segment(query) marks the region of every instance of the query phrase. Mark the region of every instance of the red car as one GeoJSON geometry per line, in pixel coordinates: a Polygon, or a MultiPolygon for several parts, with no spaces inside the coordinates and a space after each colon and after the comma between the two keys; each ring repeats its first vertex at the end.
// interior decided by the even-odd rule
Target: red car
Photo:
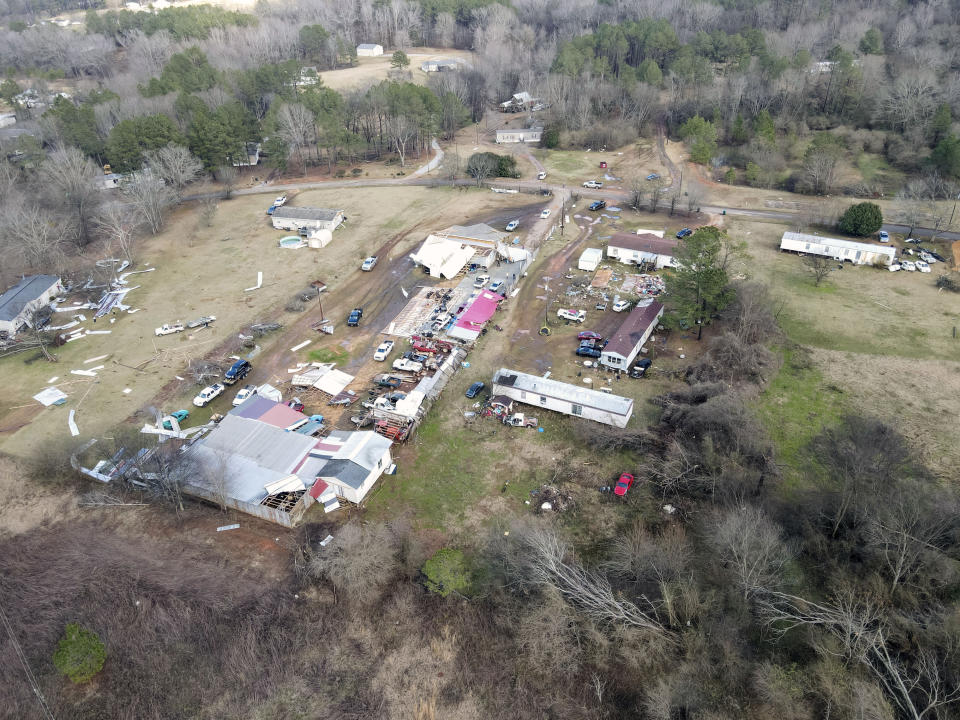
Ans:
{"type": "Polygon", "coordinates": [[[583,331],[578,333],[577,340],[599,340],[603,338],[600,334],[593,331],[583,331]]]}
{"type": "Polygon", "coordinates": [[[622,473],[614,488],[614,495],[624,497],[634,482],[634,475],[627,473],[622,473]]]}

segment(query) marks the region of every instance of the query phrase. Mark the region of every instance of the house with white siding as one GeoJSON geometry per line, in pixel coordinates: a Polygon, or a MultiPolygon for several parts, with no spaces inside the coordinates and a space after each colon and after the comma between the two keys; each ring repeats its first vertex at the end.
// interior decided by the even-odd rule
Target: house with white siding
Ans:
{"type": "Polygon", "coordinates": [[[517,143],[540,142],[543,131],[543,127],[535,127],[531,128],[505,128],[496,130],[496,141],[498,144],[511,143],[517,143]]]}
{"type": "Polygon", "coordinates": [[[651,263],[658,269],[674,266],[674,256],[677,245],[677,240],[673,238],[665,238],[651,233],[643,232],[642,234],[630,233],[614,233],[609,240],[607,250],[607,257],[628,264],[639,265],[645,263],[651,263]]]}
{"type": "Polygon", "coordinates": [[[524,404],[582,418],[617,427],[625,427],[632,414],[634,403],[633,399],[517,371],[501,368],[494,374],[492,394],[503,396],[524,404]]]}
{"type": "Polygon", "coordinates": [[[656,327],[664,311],[664,307],[661,303],[654,301],[643,307],[639,306],[634,307],[611,337],[607,345],[603,348],[600,360],[601,364],[612,369],[627,371],[656,327]]]}
{"type": "Polygon", "coordinates": [[[343,211],[338,209],[328,209],[285,205],[275,209],[271,217],[273,228],[289,231],[312,230],[335,230],[345,219],[343,211]]]}
{"type": "Polygon", "coordinates": [[[896,257],[896,248],[888,246],[858,242],[794,232],[785,232],[782,237],[780,249],[805,255],[816,255],[830,258],[838,262],[850,262],[856,265],[874,264],[891,265],[896,257]]]}
{"type": "Polygon", "coordinates": [[[0,296],[0,332],[12,337],[24,327],[30,326],[33,313],[49,303],[54,298],[63,291],[63,286],[59,277],[50,275],[27,276],[0,296]]]}
{"type": "Polygon", "coordinates": [[[384,52],[383,46],[379,44],[363,43],[356,46],[356,53],[358,57],[375,57],[382,56],[384,52]]]}

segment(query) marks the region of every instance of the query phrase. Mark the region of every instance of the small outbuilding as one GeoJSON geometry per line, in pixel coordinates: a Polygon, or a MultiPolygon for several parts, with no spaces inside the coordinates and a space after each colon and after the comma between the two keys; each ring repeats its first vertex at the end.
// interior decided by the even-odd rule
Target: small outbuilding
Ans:
{"type": "Polygon", "coordinates": [[[625,427],[632,414],[634,403],[633,399],[512,370],[501,368],[494,374],[492,391],[494,395],[501,395],[517,402],[591,420],[616,427],[625,427]]]}
{"type": "Polygon", "coordinates": [[[891,265],[896,257],[896,248],[888,246],[858,242],[793,232],[785,232],[782,237],[780,249],[807,255],[814,255],[827,257],[839,262],[847,261],[856,265],[871,264],[891,265]]]}
{"type": "Polygon", "coordinates": [[[274,228],[288,231],[335,230],[345,219],[342,210],[285,205],[275,209],[271,217],[274,228]]]}
{"type": "Polygon", "coordinates": [[[607,367],[617,370],[627,371],[657,325],[664,312],[664,307],[661,303],[654,301],[643,307],[634,307],[615,332],[601,354],[600,363],[607,367]]]}
{"type": "Polygon", "coordinates": [[[610,238],[607,249],[607,257],[618,260],[623,263],[638,265],[646,263],[652,264],[658,269],[674,266],[674,255],[677,244],[677,239],[664,237],[644,232],[643,234],[629,233],[614,233],[610,238]]]}
{"type": "Polygon", "coordinates": [[[30,326],[33,313],[49,303],[52,299],[64,290],[59,277],[50,275],[27,276],[0,296],[0,332],[12,337],[24,327],[30,326]]]}
{"type": "Polygon", "coordinates": [[[580,256],[578,263],[578,269],[591,272],[596,270],[603,258],[603,252],[601,248],[586,248],[580,256]]]}
{"type": "Polygon", "coordinates": [[[515,129],[508,128],[498,129],[496,132],[496,140],[497,144],[514,143],[541,142],[543,127],[533,127],[533,128],[515,129]]]}
{"type": "Polygon", "coordinates": [[[382,45],[378,44],[363,43],[356,46],[356,53],[358,57],[376,57],[381,56],[385,53],[382,45]]]}
{"type": "Polygon", "coordinates": [[[444,72],[457,71],[465,64],[462,60],[456,59],[439,59],[435,60],[427,60],[420,65],[423,72],[444,72]]]}

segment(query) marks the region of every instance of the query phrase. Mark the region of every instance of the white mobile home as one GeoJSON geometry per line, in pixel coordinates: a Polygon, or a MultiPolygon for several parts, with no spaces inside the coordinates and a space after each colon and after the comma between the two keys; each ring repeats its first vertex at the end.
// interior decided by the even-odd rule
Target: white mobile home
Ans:
{"type": "Polygon", "coordinates": [[[655,301],[644,307],[635,307],[624,320],[601,353],[600,363],[612,369],[627,371],[657,325],[664,312],[664,306],[660,303],[655,301]]]}
{"type": "Polygon", "coordinates": [[[357,45],[356,50],[357,57],[374,57],[381,56],[385,53],[381,44],[375,44],[366,43],[357,45]]]}
{"type": "Polygon", "coordinates": [[[585,388],[551,379],[502,368],[493,376],[492,394],[505,396],[517,402],[618,427],[625,427],[633,411],[633,399],[585,388]]]}
{"type": "Polygon", "coordinates": [[[614,233],[608,243],[607,256],[627,264],[635,264],[652,263],[657,269],[673,266],[677,241],[673,238],[666,238],[652,234],[614,233]]]}
{"type": "Polygon", "coordinates": [[[780,249],[807,255],[815,255],[827,257],[839,262],[847,261],[857,265],[870,264],[890,265],[894,261],[896,254],[896,249],[892,247],[792,232],[785,232],[782,237],[780,249]]]}
{"type": "Polygon", "coordinates": [[[22,328],[30,325],[33,313],[42,307],[63,290],[61,282],[59,277],[50,275],[26,276],[19,283],[0,295],[0,332],[12,336],[16,334],[22,328]]]}
{"type": "Polygon", "coordinates": [[[603,257],[603,252],[601,248],[587,248],[581,255],[578,262],[578,269],[591,272],[597,269],[603,257]]]}
{"type": "Polygon", "coordinates": [[[376,481],[392,464],[390,452],[391,441],[383,436],[371,431],[333,431],[319,442],[311,453],[311,457],[316,459],[327,458],[316,474],[318,482],[322,481],[335,492],[337,496],[358,505],[365,497],[376,481]]]}
{"type": "Polygon", "coordinates": [[[285,205],[275,209],[271,217],[274,228],[288,231],[313,230],[335,230],[345,219],[342,210],[290,206],[285,205]]]}
{"type": "Polygon", "coordinates": [[[496,130],[496,142],[500,144],[507,143],[513,143],[540,142],[544,130],[540,127],[535,128],[515,129],[507,128],[496,130]]]}

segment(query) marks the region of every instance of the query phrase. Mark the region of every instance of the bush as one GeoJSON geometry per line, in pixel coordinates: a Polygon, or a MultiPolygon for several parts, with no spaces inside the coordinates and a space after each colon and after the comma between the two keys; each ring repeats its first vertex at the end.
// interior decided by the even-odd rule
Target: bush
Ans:
{"type": "Polygon", "coordinates": [[[555,148],[559,145],[560,139],[560,133],[558,128],[554,127],[548,127],[544,129],[541,138],[541,146],[545,148],[555,148]]]}
{"type": "Polygon", "coordinates": [[[459,550],[442,548],[428,559],[423,568],[423,573],[426,579],[425,586],[430,590],[444,597],[454,592],[461,594],[465,593],[470,587],[471,579],[470,571],[463,553],[459,550]]]}
{"type": "Polygon", "coordinates": [[[852,206],[842,215],[838,223],[838,227],[842,232],[852,235],[863,237],[870,235],[879,231],[883,224],[882,212],[879,206],[870,202],[864,202],[852,206]]]}
{"type": "Polygon", "coordinates": [[[106,652],[104,644],[95,633],[82,627],[78,624],[72,623],[66,626],[65,632],[58,645],[53,657],[53,661],[58,670],[69,678],[72,682],[79,684],[89,681],[102,669],[106,658],[106,652]]]}

